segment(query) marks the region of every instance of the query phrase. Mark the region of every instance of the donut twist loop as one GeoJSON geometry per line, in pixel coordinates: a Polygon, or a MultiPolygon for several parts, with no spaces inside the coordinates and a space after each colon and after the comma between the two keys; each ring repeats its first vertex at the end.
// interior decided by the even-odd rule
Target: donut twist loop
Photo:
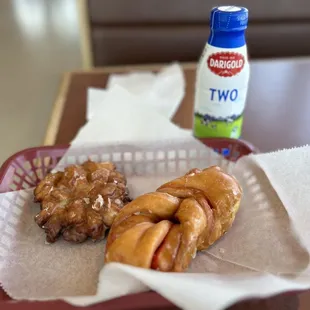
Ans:
{"type": "Polygon", "coordinates": [[[195,256],[197,251],[206,249],[217,240],[231,227],[240,204],[242,189],[235,178],[225,173],[217,165],[203,170],[193,169],[183,176],[159,187],[156,192],[147,193],[137,198],[125,206],[115,218],[108,237],[105,256],[105,262],[119,262],[139,267],[157,269],[155,270],[181,272],[187,269],[191,261],[195,256]]]}

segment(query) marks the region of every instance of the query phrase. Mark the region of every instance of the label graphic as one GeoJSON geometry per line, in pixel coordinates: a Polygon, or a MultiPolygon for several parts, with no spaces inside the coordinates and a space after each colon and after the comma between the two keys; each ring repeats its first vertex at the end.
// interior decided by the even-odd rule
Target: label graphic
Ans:
{"type": "Polygon", "coordinates": [[[224,77],[231,77],[236,75],[241,72],[243,68],[245,63],[245,59],[243,55],[239,53],[231,52],[218,52],[220,53],[215,53],[210,55],[207,60],[208,67],[210,71],[219,76],[224,77]]]}

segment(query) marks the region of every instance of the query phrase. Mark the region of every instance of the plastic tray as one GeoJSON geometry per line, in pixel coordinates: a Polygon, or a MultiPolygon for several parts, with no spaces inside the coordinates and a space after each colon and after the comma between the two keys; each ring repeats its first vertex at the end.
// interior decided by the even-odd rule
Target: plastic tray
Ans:
{"type": "MultiPolygon", "coordinates": [[[[69,147],[68,145],[62,146],[57,145],[55,146],[44,146],[31,148],[23,150],[13,155],[5,161],[0,170],[0,193],[34,187],[49,171],[53,169],[69,147]]],[[[242,156],[258,151],[249,143],[241,140],[224,138],[206,138],[200,140],[207,145],[231,161],[235,161],[242,156]]]]}
{"type": "MultiPolygon", "coordinates": [[[[5,161],[0,170],[0,193],[29,188],[36,186],[39,181],[52,169],[53,169],[69,147],[68,145],[60,146],[45,146],[26,149],[15,154],[5,161]]],[[[177,308],[161,296],[154,292],[147,292],[138,294],[130,295],[111,300],[88,308],[95,309],[144,309],[175,309],[177,308]]],[[[240,140],[224,138],[207,138],[205,139],[200,139],[203,143],[230,160],[235,161],[240,157],[258,151],[252,145],[247,142],[240,140]]],[[[14,303],[15,307],[18,305],[24,309],[28,307],[34,309],[39,305],[46,309],[53,308],[57,305],[61,309],[74,309],[71,305],[58,301],[51,302],[22,302],[14,303]]],[[[4,309],[11,304],[10,299],[0,287],[0,308],[4,309]]]]}

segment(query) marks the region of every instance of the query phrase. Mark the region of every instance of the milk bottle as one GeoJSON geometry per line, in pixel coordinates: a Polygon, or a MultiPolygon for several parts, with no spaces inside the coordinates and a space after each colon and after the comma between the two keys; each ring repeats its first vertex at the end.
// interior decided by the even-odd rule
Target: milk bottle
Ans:
{"type": "Polygon", "coordinates": [[[248,11],[246,8],[234,6],[222,6],[211,9],[210,26],[211,30],[209,38],[199,62],[197,70],[195,97],[194,124],[194,135],[197,137],[221,137],[240,138],[243,119],[243,113],[245,106],[249,76],[249,66],[245,36],[248,20],[248,11]]]}

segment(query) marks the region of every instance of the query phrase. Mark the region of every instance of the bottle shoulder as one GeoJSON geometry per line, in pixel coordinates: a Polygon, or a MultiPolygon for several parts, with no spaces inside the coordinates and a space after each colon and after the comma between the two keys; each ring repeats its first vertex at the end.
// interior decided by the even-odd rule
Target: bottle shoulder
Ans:
{"type": "Polygon", "coordinates": [[[208,39],[208,43],[213,46],[221,48],[237,48],[246,45],[246,42],[245,31],[226,31],[228,32],[222,31],[212,31],[212,29],[208,39]]]}

